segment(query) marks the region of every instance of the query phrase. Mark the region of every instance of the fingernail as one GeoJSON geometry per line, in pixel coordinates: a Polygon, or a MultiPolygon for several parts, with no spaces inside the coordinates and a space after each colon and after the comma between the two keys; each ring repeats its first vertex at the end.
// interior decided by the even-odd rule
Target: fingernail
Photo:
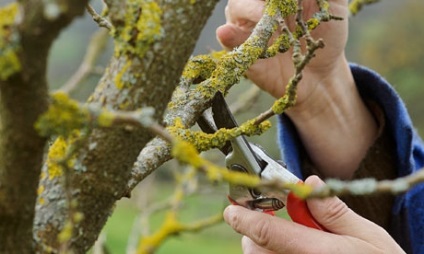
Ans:
{"type": "Polygon", "coordinates": [[[321,187],[325,185],[325,182],[321,180],[318,176],[314,175],[313,175],[309,177],[305,180],[305,183],[314,187],[317,188],[321,187]]]}

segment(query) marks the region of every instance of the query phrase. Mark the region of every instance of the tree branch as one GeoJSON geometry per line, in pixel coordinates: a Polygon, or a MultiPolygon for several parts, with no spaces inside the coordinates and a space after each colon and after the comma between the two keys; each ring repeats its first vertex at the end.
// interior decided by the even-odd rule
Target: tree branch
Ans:
{"type": "Polygon", "coordinates": [[[77,16],[82,14],[87,0],[82,0],[73,1],[65,0],[59,3],[51,0],[46,6],[44,1],[19,1],[1,9],[0,42],[0,66],[2,70],[0,77],[0,111],[1,115],[0,138],[0,222],[0,253],[34,253],[32,230],[37,190],[45,143],[46,139],[39,136],[33,127],[39,115],[47,109],[47,83],[46,78],[47,58],[52,43],[59,33],[65,27],[77,16]],[[4,66],[8,67],[7,72],[3,72],[4,66]],[[1,65],[7,61],[6,66],[1,65]]]}
{"type": "Polygon", "coordinates": [[[366,5],[376,3],[380,1],[381,0],[351,0],[349,4],[349,10],[351,14],[352,15],[354,16],[355,15],[362,10],[362,8],[366,5]]]}
{"type": "Polygon", "coordinates": [[[87,10],[92,17],[95,22],[101,27],[103,27],[110,31],[113,27],[109,21],[105,18],[99,15],[91,5],[87,4],[86,7],[87,10]]]}
{"type": "MultiPolygon", "coordinates": [[[[179,119],[184,127],[188,127],[193,126],[198,117],[204,110],[210,106],[210,102],[214,94],[218,91],[224,92],[237,82],[244,73],[263,53],[267,46],[269,40],[275,31],[278,24],[278,20],[281,15],[277,12],[271,15],[267,10],[261,19],[247,40],[241,45],[226,55],[221,58],[217,65],[217,68],[211,73],[211,77],[198,85],[196,89],[192,90],[188,90],[188,84],[194,81],[182,78],[180,88],[175,92],[170,104],[169,111],[165,118],[166,124],[170,125],[174,124],[175,120],[179,119]]],[[[145,147],[139,155],[132,171],[132,175],[127,188],[127,193],[130,193],[133,188],[160,165],[171,158],[169,145],[161,139],[155,138],[145,147]]],[[[269,4],[267,9],[271,9],[269,4]]]]}
{"type": "Polygon", "coordinates": [[[94,33],[89,43],[86,53],[82,62],[77,71],[73,75],[59,90],[60,91],[71,94],[81,83],[83,81],[92,73],[95,66],[96,62],[106,47],[109,36],[108,30],[104,29],[100,29],[94,33]]]}
{"type": "MultiPolygon", "coordinates": [[[[185,62],[189,57],[202,28],[213,9],[216,1],[199,1],[188,5],[186,0],[168,1],[144,1],[128,0],[126,1],[105,1],[108,6],[110,20],[114,27],[115,53],[89,102],[112,109],[129,111],[148,106],[155,108],[154,120],[161,121],[163,113],[180,76],[185,62]],[[143,26],[149,24],[148,28],[143,26]]],[[[141,150],[153,136],[143,128],[126,127],[122,128],[96,128],[88,138],[87,145],[80,149],[76,157],[72,173],[73,198],[78,200],[79,210],[84,216],[84,221],[77,226],[71,248],[78,252],[85,252],[94,242],[113,208],[116,201],[125,195],[125,188],[129,180],[132,166],[141,150]]],[[[45,204],[38,204],[35,225],[35,233],[38,237],[40,247],[50,246],[57,250],[59,245],[57,237],[64,225],[67,211],[62,202],[65,196],[65,191],[59,180],[61,176],[54,176],[49,173],[49,166],[44,166],[43,177],[40,184],[44,190],[39,196],[45,200],[45,204]]],[[[54,153],[58,147],[50,147],[49,153],[54,153]]]]}
{"type": "Polygon", "coordinates": [[[396,194],[403,193],[411,189],[415,186],[419,184],[424,182],[424,169],[420,169],[420,170],[410,175],[392,180],[386,180],[378,181],[372,178],[356,180],[352,181],[343,181],[335,179],[330,179],[326,180],[326,185],[318,189],[313,191],[307,198],[319,198],[331,196],[356,195],[368,195],[378,193],[385,193],[396,194]]]}
{"type": "Polygon", "coordinates": [[[248,90],[239,96],[238,95],[237,101],[233,102],[230,106],[230,109],[233,115],[236,115],[247,111],[252,108],[253,105],[258,101],[259,97],[261,94],[261,90],[256,85],[252,85],[248,90]]]}

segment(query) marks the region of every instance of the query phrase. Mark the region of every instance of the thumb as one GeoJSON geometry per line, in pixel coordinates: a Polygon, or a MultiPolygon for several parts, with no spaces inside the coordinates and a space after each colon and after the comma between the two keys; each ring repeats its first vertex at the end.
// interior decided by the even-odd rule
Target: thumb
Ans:
{"type": "MultiPolygon", "coordinates": [[[[372,222],[360,216],[353,211],[341,200],[337,197],[330,197],[323,199],[312,199],[307,201],[308,208],[313,216],[320,224],[331,232],[341,235],[347,235],[363,239],[368,239],[376,234],[380,234],[383,229],[372,222]]],[[[324,185],[325,184],[318,176],[312,176],[305,180],[305,183],[316,188],[324,185]]]]}
{"type": "Polygon", "coordinates": [[[244,30],[230,23],[221,26],[217,28],[216,32],[216,36],[219,42],[223,48],[227,50],[231,50],[236,47],[240,45],[249,37],[250,33],[250,32],[244,30]]]}

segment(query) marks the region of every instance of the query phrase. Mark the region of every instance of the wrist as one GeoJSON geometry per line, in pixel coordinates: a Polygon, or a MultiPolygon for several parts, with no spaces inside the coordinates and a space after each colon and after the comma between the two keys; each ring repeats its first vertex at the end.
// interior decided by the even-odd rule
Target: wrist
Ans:
{"type": "Polygon", "coordinates": [[[348,108],[349,104],[348,101],[352,101],[356,95],[356,86],[349,66],[346,59],[342,56],[330,66],[317,67],[313,68],[305,68],[303,75],[303,77],[298,86],[298,98],[296,104],[287,111],[287,115],[294,120],[309,120],[313,117],[326,117],[324,116],[332,117],[333,112],[329,110],[331,105],[341,105],[343,110],[350,111],[348,108]]]}
{"type": "Polygon", "coordinates": [[[322,72],[327,76],[319,77],[310,73],[305,73],[305,78],[300,86],[310,86],[310,92],[305,96],[292,108],[286,112],[288,116],[293,122],[297,130],[309,156],[314,164],[321,173],[328,177],[348,178],[352,176],[368,149],[373,143],[377,135],[377,125],[373,117],[362,100],[358,92],[348,64],[346,60],[338,64],[336,69],[329,72],[322,72]]]}

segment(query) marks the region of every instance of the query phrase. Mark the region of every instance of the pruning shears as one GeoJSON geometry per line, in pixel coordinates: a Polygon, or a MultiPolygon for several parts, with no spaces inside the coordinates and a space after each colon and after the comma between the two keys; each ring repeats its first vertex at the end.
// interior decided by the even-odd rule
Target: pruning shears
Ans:
{"type": "MultiPolygon", "coordinates": [[[[248,142],[245,137],[241,135],[227,142],[220,150],[226,156],[225,160],[227,168],[230,170],[258,176],[263,179],[272,180],[278,180],[286,183],[299,184],[303,183],[300,179],[290,172],[282,162],[271,159],[262,148],[255,144],[248,142]]],[[[289,215],[293,221],[309,227],[321,230],[325,230],[313,217],[310,212],[305,201],[299,198],[289,191],[280,191],[260,190],[237,185],[230,184],[228,197],[231,203],[243,206],[250,209],[272,214],[276,211],[286,206],[289,215]]],[[[202,130],[207,133],[213,133],[222,128],[230,129],[238,126],[222,94],[218,91],[212,101],[211,110],[206,110],[198,120],[197,123],[202,130]]]]}

